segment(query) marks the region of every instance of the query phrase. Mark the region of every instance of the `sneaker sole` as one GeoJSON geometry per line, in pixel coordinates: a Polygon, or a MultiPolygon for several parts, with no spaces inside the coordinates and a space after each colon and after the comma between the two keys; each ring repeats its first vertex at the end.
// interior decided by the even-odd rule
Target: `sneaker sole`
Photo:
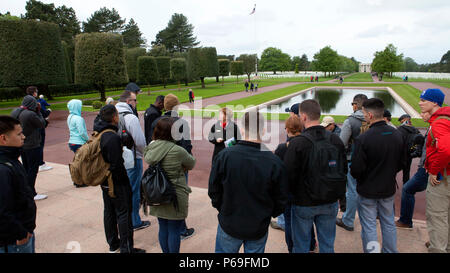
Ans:
{"type": "Polygon", "coordinates": [[[182,235],[181,237],[181,241],[188,239],[195,235],[195,230],[194,233],[188,236],[184,236],[182,235]]]}
{"type": "Polygon", "coordinates": [[[134,231],[141,230],[151,226],[152,225],[145,225],[135,228],[133,228],[134,231]]]}

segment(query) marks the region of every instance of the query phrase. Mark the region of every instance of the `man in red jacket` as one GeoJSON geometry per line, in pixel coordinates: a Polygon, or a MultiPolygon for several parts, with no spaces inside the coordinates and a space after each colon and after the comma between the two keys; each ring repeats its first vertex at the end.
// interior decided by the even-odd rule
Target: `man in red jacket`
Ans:
{"type": "Polygon", "coordinates": [[[450,107],[442,107],[445,95],[440,89],[428,89],[421,94],[419,105],[422,112],[431,114],[431,118],[429,119],[430,129],[427,139],[426,148],[426,156],[425,167],[429,174],[429,182],[426,192],[426,198],[427,202],[426,211],[427,224],[430,240],[429,252],[446,253],[450,252],[450,190],[448,183],[450,180],[447,175],[450,170],[450,107]]]}

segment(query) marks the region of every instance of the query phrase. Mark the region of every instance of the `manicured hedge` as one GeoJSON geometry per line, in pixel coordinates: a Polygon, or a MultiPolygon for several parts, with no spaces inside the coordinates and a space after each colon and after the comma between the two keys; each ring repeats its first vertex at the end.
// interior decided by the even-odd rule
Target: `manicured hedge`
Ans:
{"type": "Polygon", "coordinates": [[[137,61],[138,57],[147,55],[146,54],[146,49],[144,48],[132,48],[128,49],[124,49],[126,50],[126,60],[128,76],[130,82],[136,82],[137,80],[137,61]]]}
{"type": "Polygon", "coordinates": [[[167,81],[169,79],[171,75],[170,67],[170,63],[171,57],[161,56],[160,57],[156,57],[156,61],[158,69],[159,77],[162,81],[165,89],[167,81]]]}
{"type": "Polygon", "coordinates": [[[157,65],[156,60],[156,58],[151,56],[140,56],[142,57],[138,57],[138,75],[137,79],[139,83],[146,84],[152,84],[156,83],[159,79],[159,74],[157,65]]]}

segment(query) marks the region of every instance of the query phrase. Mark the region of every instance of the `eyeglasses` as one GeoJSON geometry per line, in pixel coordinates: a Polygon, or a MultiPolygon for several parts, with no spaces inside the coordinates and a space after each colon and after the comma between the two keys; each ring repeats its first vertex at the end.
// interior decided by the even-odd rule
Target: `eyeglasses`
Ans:
{"type": "Polygon", "coordinates": [[[352,107],[353,105],[357,105],[357,103],[353,102],[351,103],[352,107]]]}

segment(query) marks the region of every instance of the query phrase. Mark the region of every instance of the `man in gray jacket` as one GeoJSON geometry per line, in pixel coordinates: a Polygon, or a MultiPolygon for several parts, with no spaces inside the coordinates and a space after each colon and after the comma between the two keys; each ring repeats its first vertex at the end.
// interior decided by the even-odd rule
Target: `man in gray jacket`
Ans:
{"type": "MultiPolygon", "coordinates": [[[[365,120],[362,108],[363,103],[368,99],[366,95],[362,94],[357,94],[353,100],[352,105],[354,113],[349,116],[345,121],[341,129],[340,137],[346,148],[347,152],[348,168],[350,170],[354,139],[359,136],[362,124],[365,120]]],[[[357,202],[356,181],[348,171],[347,178],[346,205],[346,209],[342,218],[337,218],[336,223],[339,226],[349,231],[354,231],[354,222],[357,206],[357,202]]]]}
{"type": "Polygon", "coordinates": [[[35,200],[41,200],[47,198],[47,195],[39,195],[36,193],[35,184],[39,168],[41,147],[40,149],[41,135],[40,129],[45,128],[45,121],[40,111],[37,100],[31,95],[24,96],[24,98],[20,107],[14,110],[11,114],[11,116],[19,120],[23,129],[23,133],[26,137],[24,143],[21,155],[23,165],[27,173],[28,182],[33,192],[35,200]]]}
{"type": "Polygon", "coordinates": [[[124,122],[126,131],[130,134],[134,144],[132,150],[135,156],[134,167],[126,170],[130,181],[132,192],[132,206],[133,210],[132,215],[133,227],[135,231],[150,226],[150,221],[142,221],[139,214],[140,202],[140,194],[141,180],[143,172],[143,163],[142,158],[144,149],[146,145],[145,137],[138,118],[133,113],[132,107],[136,108],[137,101],[135,93],[128,91],[124,91],[120,97],[119,101],[116,105],[120,117],[119,128],[121,123],[124,122]]]}

